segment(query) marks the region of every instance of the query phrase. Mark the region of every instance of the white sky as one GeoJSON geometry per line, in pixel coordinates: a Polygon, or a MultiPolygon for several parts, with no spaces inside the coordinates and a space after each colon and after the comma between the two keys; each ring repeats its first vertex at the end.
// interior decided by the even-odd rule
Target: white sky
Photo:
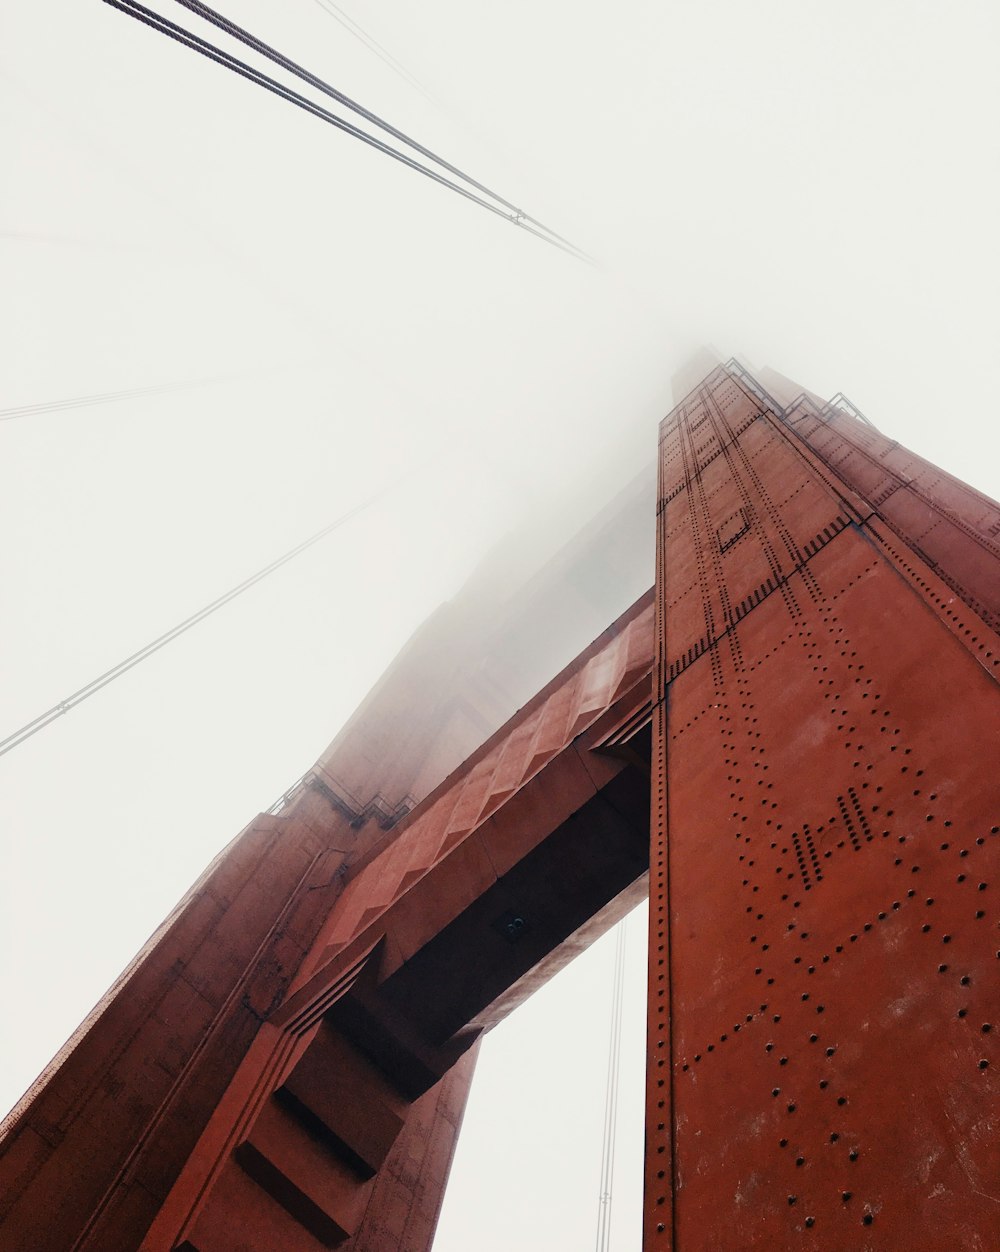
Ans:
{"type": "MultiPolygon", "coordinates": [[[[200,388],[0,423],[1,738],[384,485],[392,490],[362,517],[0,762],[2,987],[9,1025],[0,1042],[1,1106],[12,1103],[216,850],[310,765],[412,630],[509,525],[576,483],[605,494],[655,448],[655,423],[672,405],[671,376],[703,344],[782,371],[822,395],[844,390],[883,430],[994,495],[1000,493],[993,377],[998,339],[998,5],[881,0],[586,4],[344,0],[343,7],[416,76],[436,103],[413,90],[311,0],[221,0],[224,12],[541,218],[601,261],[589,269],[93,0],[12,1],[0,17],[0,408],[209,377],[222,380],[200,388]]],[[[436,1252],[586,1248],[595,1231],[611,946],[598,947],[487,1042],[436,1252]]],[[[632,921],[631,1108],[620,1160],[615,1252],[635,1248],[642,940],[632,921]]],[[[152,5],[192,29],[199,23],[168,0],[152,5]]]]}

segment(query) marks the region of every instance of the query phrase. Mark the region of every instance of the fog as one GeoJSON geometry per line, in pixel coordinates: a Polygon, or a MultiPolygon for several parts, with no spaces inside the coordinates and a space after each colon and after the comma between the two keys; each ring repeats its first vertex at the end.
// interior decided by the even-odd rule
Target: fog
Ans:
{"type": "MultiPolygon", "coordinates": [[[[11,1105],[214,853],[310,766],[414,629],[505,535],[521,534],[509,578],[522,578],[654,457],[656,424],[675,401],[675,377],[702,351],[773,367],[826,398],[841,390],[882,430],[994,496],[1000,492],[992,379],[998,334],[996,4],[716,2],[607,5],[346,2],[340,7],[407,70],[402,75],[313,0],[226,0],[224,12],[551,226],[596,259],[588,266],[176,45],[98,0],[8,5],[0,22],[2,369],[0,484],[4,737],[359,503],[366,510],[195,629],[1,759],[3,1106],[11,1105]],[[141,396],[17,411],[138,389],[141,396]]],[[[605,942],[487,1040],[436,1250],[580,1248],[594,1238],[611,954],[605,942]]],[[[637,1121],[623,1113],[613,1247],[635,1248],[637,1121]]],[[[639,1091],[642,924],[631,921],[629,1075],[639,1091]]],[[[253,59],[169,0],[154,0],[162,13],[253,59]]]]}

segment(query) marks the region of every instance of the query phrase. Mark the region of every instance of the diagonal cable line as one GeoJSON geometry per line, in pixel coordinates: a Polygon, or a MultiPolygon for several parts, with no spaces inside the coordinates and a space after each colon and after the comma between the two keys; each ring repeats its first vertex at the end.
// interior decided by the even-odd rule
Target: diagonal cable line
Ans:
{"type": "Polygon", "coordinates": [[[95,393],[0,408],[0,422],[11,421],[56,412],[63,412],[85,407],[98,406],[133,399],[244,381],[249,378],[290,369],[312,369],[312,362],[300,363],[289,366],[262,366],[257,369],[147,385],[100,393],[95,393]]]}
{"type": "Polygon", "coordinates": [[[518,207],[468,175],[345,94],[310,72],[198,0],[174,0],[179,4],[335,100],[349,108],[363,118],[421,154],[520,216],[531,221],[518,207]]]}
{"type": "Polygon", "coordinates": [[[600,1186],[595,1252],[610,1252],[612,1194],[614,1173],[620,1070],[620,1063],[626,944],[628,917],[619,922],[615,948],[610,1018],[608,1066],[606,1084],[600,1186]]]}
{"type": "Polygon", "coordinates": [[[543,226],[540,230],[517,210],[511,212],[487,200],[335,114],[221,49],[134,0],[102,0],[107,4],[265,89],[451,190],[516,225],[553,246],[593,265],[593,260],[580,250],[543,226]]]}
{"type": "Polygon", "coordinates": [[[122,11],[150,27],[188,47],[332,125],[444,185],[502,217],[513,220],[512,215],[454,183],[344,119],[339,117],[243,62],[133,0],[102,0],[107,4],[122,11]]]}
{"type": "Polygon", "coordinates": [[[202,379],[155,384],[112,392],[98,393],[0,409],[0,421],[10,421],[51,412],[57,412],[148,396],[163,394],[230,381],[239,376],[221,375],[202,379]]]}
{"type": "Polygon", "coordinates": [[[180,5],[218,28],[361,116],[384,131],[511,211],[521,221],[530,223],[575,250],[569,241],[492,190],[337,89],[199,0],[174,0],[180,5]]]}
{"type": "Polygon", "coordinates": [[[363,44],[400,77],[426,98],[429,103],[434,104],[434,99],[414,75],[358,23],[340,6],[331,0],[315,0],[318,6],[363,44]]]}
{"type": "Polygon", "coordinates": [[[398,484],[392,483],[365,501],[355,507],[204,607],[79,689],[4,739],[0,741],[0,756],[9,752],[81,703],[161,649],[306,550],[334,532],[382,498],[398,484]]]}

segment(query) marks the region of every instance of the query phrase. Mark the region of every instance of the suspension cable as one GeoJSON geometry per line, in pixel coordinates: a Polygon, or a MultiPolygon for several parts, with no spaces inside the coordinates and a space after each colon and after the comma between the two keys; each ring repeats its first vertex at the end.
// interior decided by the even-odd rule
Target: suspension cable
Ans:
{"type": "Polygon", "coordinates": [[[221,375],[207,378],[156,384],[113,392],[97,393],[0,409],[0,421],[10,421],[51,412],[57,412],[148,396],[171,393],[176,391],[196,388],[236,380],[239,375],[221,375]]]}
{"type": "Polygon", "coordinates": [[[574,248],[567,240],[521,209],[357,102],[296,63],[199,0],[175,0],[175,2],[218,28],[361,116],[373,124],[508,209],[520,220],[531,223],[569,247],[574,248]]]}
{"type": "Polygon", "coordinates": [[[431,104],[437,103],[414,75],[377,40],[372,36],[341,7],[332,0],[315,0],[318,6],[371,51],[401,78],[422,95],[431,104]]]}
{"type": "Polygon", "coordinates": [[[593,259],[545,227],[536,227],[518,210],[510,211],[487,200],[312,101],[253,67],[134,0],[102,0],[107,4],[265,89],[451,190],[511,222],[553,246],[591,264],[593,259]]]}
{"type": "Polygon", "coordinates": [[[596,1252],[610,1252],[612,1193],[614,1172],[620,1069],[622,1018],[627,929],[628,921],[627,917],[618,925],[614,960],[610,1017],[608,1066],[607,1070],[596,1244],[596,1252]]]}
{"type": "Polygon", "coordinates": [[[393,482],[368,499],[339,517],[325,527],[154,640],[81,688],[0,742],[0,756],[9,752],[106,686],[173,641],[244,592],[370,507],[396,487],[397,483],[393,482]]]}

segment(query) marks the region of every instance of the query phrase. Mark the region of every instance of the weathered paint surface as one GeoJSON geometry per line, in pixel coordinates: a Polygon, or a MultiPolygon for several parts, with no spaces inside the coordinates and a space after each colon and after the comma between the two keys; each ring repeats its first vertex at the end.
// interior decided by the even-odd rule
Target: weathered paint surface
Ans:
{"type": "Polygon", "coordinates": [[[745,378],[719,370],[661,426],[658,598],[659,645],[654,750],[649,1086],[645,1248],[652,1249],[992,1248],[1000,1242],[1000,1118],[995,1031],[1000,1030],[1000,769],[999,641],[992,629],[1000,590],[1000,509],[850,416],[801,398],[783,412],[745,378]]]}

